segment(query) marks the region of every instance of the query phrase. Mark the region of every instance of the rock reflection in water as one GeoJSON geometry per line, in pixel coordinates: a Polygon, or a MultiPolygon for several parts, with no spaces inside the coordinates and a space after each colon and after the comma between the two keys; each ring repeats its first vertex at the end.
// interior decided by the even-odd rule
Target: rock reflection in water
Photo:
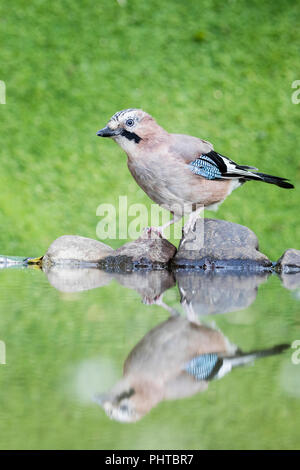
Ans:
{"type": "Polygon", "coordinates": [[[109,284],[112,280],[112,275],[104,271],[94,268],[81,268],[78,269],[56,266],[44,270],[50,284],[59,291],[69,293],[74,292],[78,292],[92,289],[102,287],[109,284]]]}
{"type": "Polygon", "coordinates": [[[176,278],[181,298],[181,302],[189,316],[203,315],[224,313],[244,309],[253,303],[256,297],[258,286],[266,281],[270,274],[268,273],[261,273],[249,275],[243,275],[235,273],[211,273],[205,272],[176,272],[176,278]]]}
{"type": "Polygon", "coordinates": [[[136,291],[142,296],[142,301],[146,304],[159,303],[160,305],[163,292],[175,285],[175,280],[173,274],[167,270],[163,270],[143,272],[144,271],[129,273],[116,273],[108,272],[95,268],[83,268],[77,269],[65,267],[54,266],[44,270],[50,284],[58,290],[62,292],[78,292],[102,287],[109,284],[112,280],[116,280],[120,284],[125,287],[136,291]]]}
{"type": "Polygon", "coordinates": [[[296,273],[282,273],[281,276],[281,280],[283,285],[286,289],[291,290],[300,289],[300,273],[298,272],[296,273]]]}

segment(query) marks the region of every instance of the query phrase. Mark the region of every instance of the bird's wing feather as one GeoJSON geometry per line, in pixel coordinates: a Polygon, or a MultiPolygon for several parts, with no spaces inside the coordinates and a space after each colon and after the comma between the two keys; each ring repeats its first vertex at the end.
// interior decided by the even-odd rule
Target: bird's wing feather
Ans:
{"type": "Polygon", "coordinates": [[[193,173],[208,179],[251,179],[262,180],[262,177],[258,174],[252,172],[252,170],[257,170],[256,168],[244,165],[239,165],[229,158],[214,151],[213,146],[210,142],[191,136],[180,134],[171,134],[171,144],[169,148],[169,152],[176,155],[184,160],[188,165],[193,173]]]}
{"type": "Polygon", "coordinates": [[[204,177],[208,179],[239,179],[246,178],[257,179],[261,179],[261,177],[250,170],[257,168],[246,166],[238,165],[233,161],[226,157],[212,150],[205,154],[199,155],[199,157],[194,160],[189,164],[190,168],[193,173],[204,177]]]}
{"type": "Polygon", "coordinates": [[[193,161],[189,164],[190,168],[193,173],[204,177],[208,179],[222,179],[222,170],[226,172],[226,166],[222,164],[222,161],[218,163],[207,155],[201,155],[200,157],[193,161]]]}
{"type": "Polygon", "coordinates": [[[213,150],[213,146],[210,142],[191,136],[180,134],[171,134],[169,139],[170,144],[169,151],[171,155],[175,155],[186,163],[190,163],[201,155],[206,154],[213,150]]]}
{"type": "Polygon", "coordinates": [[[191,360],[185,365],[185,371],[189,374],[193,376],[197,380],[208,380],[214,376],[216,371],[219,367],[217,366],[220,361],[218,355],[215,353],[209,353],[207,354],[203,354],[195,357],[191,360]]]}

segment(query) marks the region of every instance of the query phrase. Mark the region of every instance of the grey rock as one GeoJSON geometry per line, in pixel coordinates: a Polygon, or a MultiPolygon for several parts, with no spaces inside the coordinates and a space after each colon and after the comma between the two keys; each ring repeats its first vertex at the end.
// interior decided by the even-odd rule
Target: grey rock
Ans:
{"type": "Polygon", "coordinates": [[[280,276],[284,287],[290,290],[296,289],[300,287],[300,250],[292,249],[287,249],[283,254],[277,262],[275,267],[276,271],[280,273],[280,276]]]}
{"type": "Polygon", "coordinates": [[[258,240],[255,234],[248,228],[241,225],[226,221],[214,219],[200,219],[199,217],[193,231],[191,231],[181,240],[178,251],[171,264],[176,268],[190,268],[215,269],[252,270],[261,270],[266,268],[270,269],[272,265],[271,261],[262,253],[258,251],[258,240]]]}
{"type": "Polygon", "coordinates": [[[97,263],[102,259],[110,255],[114,250],[109,246],[99,241],[84,237],[75,235],[65,235],[58,238],[51,244],[43,258],[43,266],[55,264],[72,265],[80,265],[86,263],[97,263]]]}
{"type": "Polygon", "coordinates": [[[107,257],[103,263],[104,267],[112,270],[129,271],[140,268],[150,268],[148,269],[162,268],[167,266],[169,261],[173,258],[176,252],[176,248],[171,243],[154,232],[151,233],[151,238],[146,232],[136,240],[125,244],[121,247],[115,250],[107,257]]]}
{"type": "Polygon", "coordinates": [[[270,273],[266,272],[248,274],[221,272],[201,271],[195,272],[177,271],[176,278],[181,297],[181,303],[186,311],[190,319],[199,315],[217,314],[236,311],[244,309],[253,303],[256,298],[258,286],[262,283],[266,282],[270,273]]]}
{"type": "Polygon", "coordinates": [[[118,249],[114,250],[109,246],[99,241],[84,237],[73,235],[67,235],[60,237],[53,242],[48,249],[42,261],[43,266],[59,265],[77,267],[75,266],[88,267],[92,263],[104,269],[121,272],[131,271],[135,269],[146,268],[166,267],[170,259],[174,256],[176,249],[168,240],[162,238],[154,232],[151,233],[151,238],[146,232],[140,237],[134,241],[127,243],[118,249]]]}
{"type": "Polygon", "coordinates": [[[290,272],[300,272],[300,250],[294,249],[287,249],[283,254],[277,262],[276,267],[277,270],[280,271],[287,273],[290,272]]]}

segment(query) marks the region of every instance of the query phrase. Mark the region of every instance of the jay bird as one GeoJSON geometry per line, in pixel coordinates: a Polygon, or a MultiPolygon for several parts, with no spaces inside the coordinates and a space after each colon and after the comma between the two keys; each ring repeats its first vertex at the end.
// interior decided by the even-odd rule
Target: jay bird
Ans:
{"type": "Polygon", "coordinates": [[[108,122],[107,126],[97,132],[98,137],[111,137],[126,153],[128,157],[128,167],[132,175],[138,184],[153,201],[172,213],[173,219],[166,224],[155,229],[161,236],[165,228],[178,220],[185,214],[190,214],[189,219],[184,228],[185,234],[194,227],[198,214],[205,208],[215,211],[219,206],[233,190],[250,180],[264,182],[288,189],[295,187],[286,180],[288,179],[258,172],[257,168],[238,164],[214,150],[213,146],[210,142],[188,135],[170,133],[157,124],[153,117],[142,110],[132,108],[116,112],[108,122]]]}
{"type": "Polygon", "coordinates": [[[109,392],[95,397],[94,401],[102,407],[110,418],[122,422],[134,422],[139,420],[161,401],[181,399],[206,390],[210,381],[221,378],[236,367],[254,363],[256,359],[282,353],[290,345],[278,345],[267,349],[244,353],[231,343],[220,331],[202,324],[191,322],[181,315],[171,316],[167,321],[158,325],[146,334],[130,353],[124,363],[123,376],[113,387],[109,392]]]}

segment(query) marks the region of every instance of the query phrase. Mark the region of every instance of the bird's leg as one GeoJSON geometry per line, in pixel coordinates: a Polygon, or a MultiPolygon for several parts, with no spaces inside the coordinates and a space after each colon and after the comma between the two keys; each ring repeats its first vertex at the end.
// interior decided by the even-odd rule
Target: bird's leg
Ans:
{"type": "Polygon", "coordinates": [[[163,294],[160,294],[160,295],[156,297],[153,299],[151,299],[147,297],[143,297],[143,303],[147,305],[155,305],[153,304],[160,306],[169,312],[171,316],[177,316],[181,314],[175,309],[166,304],[163,300],[163,294]]]}
{"type": "Polygon", "coordinates": [[[186,315],[186,316],[189,322],[197,324],[201,324],[201,323],[196,312],[195,312],[191,303],[187,302],[187,301],[185,298],[181,303],[185,311],[186,315]]]}
{"type": "Polygon", "coordinates": [[[193,231],[197,220],[200,213],[204,210],[204,206],[200,206],[202,207],[198,207],[195,211],[191,212],[191,213],[187,222],[184,226],[184,236],[186,237],[190,231],[193,231]]]}
{"type": "Polygon", "coordinates": [[[149,227],[145,228],[145,233],[148,234],[149,238],[151,238],[151,233],[158,234],[160,238],[163,238],[164,236],[164,230],[170,226],[171,225],[177,222],[181,217],[181,215],[174,215],[174,213],[171,214],[173,214],[173,218],[161,226],[155,227],[149,227]]]}
{"type": "Polygon", "coordinates": [[[182,216],[180,215],[176,215],[173,213],[172,212],[173,218],[161,226],[157,227],[157,230],[161,233],[162,237],[164,234],[164,230],[181,219],[182,216]]]}

